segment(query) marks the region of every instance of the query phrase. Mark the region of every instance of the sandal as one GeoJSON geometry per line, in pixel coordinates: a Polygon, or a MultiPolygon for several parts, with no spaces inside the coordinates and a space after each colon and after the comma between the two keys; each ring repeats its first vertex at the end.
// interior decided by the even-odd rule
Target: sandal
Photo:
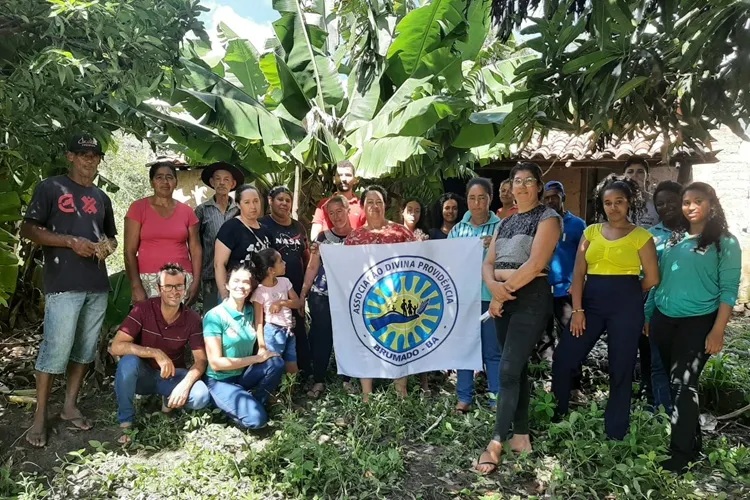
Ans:
{"type": "Polygon", "coordinates": [[[492,455],[488,449],[485,449],[480,455],[474,468],[478,472],[484,475],[488,475],[497,470],[499,462],[499,457],[497,462],[491,459],[492,455]],[[477,468],[481,466],[490,466],[491,468],[486,471],[481,471],[477,468]],[[482,460],[482,457],[487,455],[491,457],[488,461],[488,459],[482,460]]]}
{"type": "Polygon", "coordinates": [[[465,415],[470,414],[472,410],[470,404],[467,404],[459,402],[454,409],[457,414],[461,415],[465,415]]]}
{"type": "Polygon", "coordinates": [[[132,440],[129,433],[133,430],[133,426],[130,425],[125,427],[120,427],[121,436],[117,439],[117,443],[124,446],[130,444],[132,440]]]}
{"type": "Polygon", "coordinates": [[[311,390],[306,393],[309,398],[317,400],[322,394],[325,390],[325,385],[322,383],[318,383],[314,384],[311,390]]]}

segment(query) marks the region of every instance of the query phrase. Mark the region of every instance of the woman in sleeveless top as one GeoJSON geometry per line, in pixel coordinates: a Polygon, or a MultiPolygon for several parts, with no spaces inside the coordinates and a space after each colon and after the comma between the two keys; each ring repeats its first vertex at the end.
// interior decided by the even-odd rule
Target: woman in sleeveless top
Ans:
{"type": "Polygon", "coordinates": [[[659,283],[656,249],[651,234],[646,230],[631,223],[643,205],[637,184],[628,179],[610,175],[597,188],[595,201],[597,213],[605,222],[589,226],[585,231],[577,253],[571,290],[573,312],[570,327],[562,335],[554,355],[552,389],[558,401],[556,418],[561,418],[568,410],[573,372],[586,357],[602,334],[607,331],[610,389],[609,399],[605,413],[605,431],[611,439],[622,439],[628,431],[633,372],[644,324],[643,294],[659,283]]]}
{"type": "Polygon", "coordinates": [[[527,374],[528,361],[552,314],[553,298],[548,279],[549,264],[560,236],[562,227],[560,214],[541,203],[544,188],[541,169],[535,163],[519,163],[510,172],[513,193],[519,210],[500,222],[497,231],[490,244],[483,266],[483,278],[492,295],[489,311],[493,317],[502,352],[500,371],[500,399],[497,405],[495,426],[492,439],[478,461],[476,469],[485,474],[494,471],[497,467],[503,447],[502,443],[509,439],[510,449],[519,452],[531,452],[529,434],[528,411],[530,399],[530,390],[527,374]]]}

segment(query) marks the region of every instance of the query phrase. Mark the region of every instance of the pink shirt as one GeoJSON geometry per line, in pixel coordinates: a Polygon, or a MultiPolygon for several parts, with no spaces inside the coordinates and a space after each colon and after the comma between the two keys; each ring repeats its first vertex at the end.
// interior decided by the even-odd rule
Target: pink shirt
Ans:
{"type": "Polygon", "coordinates": [[[291,328],[293,326],[292,312],[290,308],[284,307],[277,313],[270,313],[270,306],[275,302],[282,300],[287,300],[289,297],[289,291],[293,289],[290,280],[285,277],[278,277],[276,285],[272,287],[268,287],[260,283],[251,296],[251,300],[262,305],[264,309],[264,322],[273,324],[278,326],[291,328]]]}
{"type": "Polygon", "coordinates": [[[132,203],[125,217],[137,222],[141,225],[139,246],[137,256],[140,274],[158,273],[160,268],[167,263],[176,263],[192,274],[192,266],[188,248],[189,228],[199,223],[192,209],[186,204],[178,202],[172,215],[168,218],[163,218],[154,209],[147,198],[143,198],[132,203]]]}

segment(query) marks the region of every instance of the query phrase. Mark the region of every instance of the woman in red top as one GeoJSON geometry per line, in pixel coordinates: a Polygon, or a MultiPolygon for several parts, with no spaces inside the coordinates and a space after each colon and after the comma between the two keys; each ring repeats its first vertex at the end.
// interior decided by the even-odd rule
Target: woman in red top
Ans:
{"type": "Polygon", "coordinates": [[[150,166],[149,176],[154,192],[153,196],[137,200],[131,204],[125,217],[125,246],[124,253],[125,267],[131,283],[132,302],[136,303],[158,295],[159,269],[167,263],[175,263],[188,270],[186,283],[187,291],[183,302],[190,304],[196,300],[199,288],[202,258],[202,250],[199,233],[199,222],[192,209],[187,205],[172,198],[177,182],[175,160],[159,160],[150,166]]]}
{"type": "MultiPolygon", "coordinates": [[[[370,185],[361,193],[360,204],[365,215],[366,221],[365,225],[352,231],[343,243],[347,245],[388,244],[416,241],[415,235],[404,226],[385,219],[385,209],[387,198],[386,192],[380,185],[370,185]]],[[[364,401],[367,402],[372,391],[373,379],[360,379],[364,401]]],[[[404,398],[407,394],[407,378],[403,377],[395,380],[396,391],[404,398]]]]}

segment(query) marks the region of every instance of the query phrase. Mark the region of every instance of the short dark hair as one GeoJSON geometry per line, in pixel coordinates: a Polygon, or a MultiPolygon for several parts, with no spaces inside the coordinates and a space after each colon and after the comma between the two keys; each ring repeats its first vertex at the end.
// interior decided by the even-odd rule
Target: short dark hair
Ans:
{"type": "Polygon", "coordinates": [[[625,163],[623,169],[623,173],[628,168],[633,165],[642,165],[645,169],[648,174],[649,172],[649,165],[648,161],[644,158],[637,156],[635,156],[628,159],[625,163]]]}
{"type": "Polygon", "coordinates": [[[532,173],[537,182],[537,186],[542,188],[541,190],[537,189],[537,196],[539,200],[543,199],[544,185],[543,178],[542,180],[543,175],[542,171],[538,164],[531,162],[519,162],[510,170],[509,179],[513,180],[516,174],[521,171],[526,171],[532,173]]]}
{"type": "Polygon", "coordinates": [[[253,267],[251,262],[245,261],[241,261],[230,268],[227,274],[227,281],[235,272],[242,271],[246,271],[250,273],[253,278],[253,267]]]}
{"type": "Polygon", "coordinates": [[[269,193],[269,198],[273,200],[280,194],[287,194],[291,197],[293,198],[293,195],[290,189],[285,186],[281,185],[272,188],[269,193]]]}
{"type": "Polygon", "coordinates": [[[467,182],[466,189],[467,196],[471,188],[475,186],[479,186],[489,195],[490,199],[493,197],[493,185],[491,180],[487,178],[481,177],[474,177],[467,182]]]}
{"type": "Polygon", "coordinates": [[[153,180],[155,176],[157,171],[161,168],[165,167],[169,168],[174,176],[177,177],[177,170],[174,164],[168,161],[158,162],[151,165],[149,169],[149,180],[153,180]]]}
{"type": "Polygon", "coordinates": [[[158,286],[161,287],[161,279],[163,275],[177,276],[178,274],[182,274],[184,279],[184,283],[186,286],[187,282],[186,271],[182,266],[176,263],[166,263],[159,269],[158,278],[158,286]]]}
{"type": "Polygon", "coordinates": [[[366,187],[363,191],[360,196],[360,206],[364,206],[365,199],[367,194],[374,191],[380,193],[383,199],[384,203],[388,203],[388,198],[386,190],[380,185],[373,184],[366,187]]]}
{"type": "Polygon", "coordinates": [[[339,161],[336,165],[336,169],[341,168],[349,168],[354,176],[355,174],[356,176],[356,171],[355,167],[351,161],[347,160],[341,160],[343,161],[339,161]]]}
{"type": "Polygon", "coordinates": [[[427,222],[429,215],[426,210],[424,203],[416,197],[408,197],[404,199],[402,204],[401,211],[402,217],[407,204],[411,202],[417,202],[420,208],[420,216],[418,222],[417,220],[416,229],[422,230],[426,235],[429,230],[427,222]]]}
{"type": "Polygon", "coordinates": [[[682,191],[682,185],[676,181],[667,180],[659,183],[656,188],[653,194],[653,199],[655,200],[658,194],[663,191],[673,193],[681,197],[682,191]]]}
{"type": "Polygon", "coordinates": [[[258,195],[262,203],[262,196],[260,190],[255,186],[248,184],[242,184],[236,188],[235,193],[235,198],[238,203],[242,198],[242,194],[246,191],[251,190],[255,191],[258,195]]]}

